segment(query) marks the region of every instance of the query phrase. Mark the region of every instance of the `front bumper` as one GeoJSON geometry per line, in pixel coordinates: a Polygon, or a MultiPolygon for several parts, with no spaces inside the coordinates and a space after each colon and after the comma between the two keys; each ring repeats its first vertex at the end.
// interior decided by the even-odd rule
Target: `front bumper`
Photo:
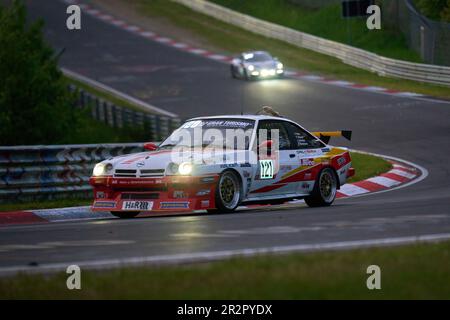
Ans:
{"type": "Polygon", "coordinates": [[[282,69],[264,69],[260,70],[254,70],[249,74],[253,77],[262,78],[267,78],[276,77],[284,75],[284,70],[282,69]]]}
{"type": "Polygon", "coordinates": [[[153,211],[157,212],[162,211],[176,212],[183,211],[189,211],[215,208],[215,190],[219,175],[209,175],[196,177],[186,176],[169,176],[158,178],[116,178],[111,176],[107,177],[90,177],[90,183],[94,188],[94,201],[91,207],[92,211],[141,211],[148,212],[153,211]],[[148,210],[133,209],[129,208],[130,202],[132,208],[141,208],[140,204],[147,204],[148,210]]]}

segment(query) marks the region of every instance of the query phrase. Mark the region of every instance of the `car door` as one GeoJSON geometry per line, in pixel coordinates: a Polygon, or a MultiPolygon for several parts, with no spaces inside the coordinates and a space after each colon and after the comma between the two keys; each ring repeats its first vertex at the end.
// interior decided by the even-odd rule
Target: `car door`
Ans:
{"type": "Polygon", "coordinates": [[[250,196],[258,198],[268,198],[273,197],[288,196],[295,192],[293,185],[288,181],[284,181],[286,174],[295,169],[298,165],[298,161],[294,146],[286,128],[283,120],[260,120],[258,124],[257,133],[257,139],[255,139],[255,148],[258,159],[258,163],[254,174],[252,186],[250,189],[250,196]],[[274,143],[271,154],[267,154],[264,149],[263,142],[271,139],[274,143]]]}
{"type": "Polygon", "coordinates": [[[290,137],[292,146],[294,146],[296,155],[295,160],[297,164],[297,168],[295,170],[288,174],[289,178],[292,182],[292,188],[296,193],[303,194],[311,192],[314,186],[315,176],[313,173],[313,168],[321,163],[317,161],[324,153],[323,150],[326,146],[323,142],[318,139],[296,124],[291,122],[284,122],[285,125],[290,137]]]}

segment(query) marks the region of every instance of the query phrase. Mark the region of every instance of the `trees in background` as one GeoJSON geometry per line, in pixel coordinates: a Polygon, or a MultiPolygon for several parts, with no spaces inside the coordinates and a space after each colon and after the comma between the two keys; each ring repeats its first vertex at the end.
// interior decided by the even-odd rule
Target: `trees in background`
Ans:
{"type": "Polygon", "coordinates": [[[414,2],[420,12],[429,18],[435,20],[439,21],[439,20],[450,23],[450,0],[415,0],[414,2]]]}
{"type": "Polygon", "coordinates": [[[57,58],[51,47],[45,43],[42,32],[43,22],[39,21],[31,24],[27,24],[26,17],[26,8],[22,1],[14,0],[9,7],[0,6],[0,145],[43,144],[66,141],[77,121],[77,110],[72,107],[74,100],[72,94],[68,91],[66,81],[57,65],[57,58]]]}

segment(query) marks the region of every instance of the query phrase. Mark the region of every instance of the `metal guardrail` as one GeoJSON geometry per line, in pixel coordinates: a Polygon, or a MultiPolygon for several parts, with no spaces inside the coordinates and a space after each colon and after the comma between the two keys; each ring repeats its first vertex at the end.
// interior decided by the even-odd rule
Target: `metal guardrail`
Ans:
{"type": "Polygon", "coordinates": [[[107,86],[92,79],[85,77],[74,72],[63,68],[62,70],[68,77],[86,84],[96,89],[120,98],[134,104],[143,111],[139,111],[120,106],[97,96],[74,85],[70,85],[69,88],[72,92],[78,91],[76,106],[90,109],[92,118],[115,128],[122,128],[127,127],[131,129],[143,129],[149,140],[160,141],[166,137],[174,130],[180,126],[181,120],[177,115],[151,105],[107,86]]]}
{"type": "Polygon", "coordinates": [[[450,86],[450,67],[409,62],[388,58],[354,47],[322,38],[298,31],[246,15],[204,0],[171,0],[186,6],[193,10],[257,34],[289,43],[296,46],[309,49],[324,54],[338,58],[346,64],[376,73],[382,76],[389,76],[406,79],[442,85],[450,86]]]}
{"type": "Polygon", "coordinates": [[[92,190],[88,182],[95,164],[103,160],[120,155],[144,151],[142,142],[133,144],[74,145],[38,146],[24,146],[0,147],[0,203],[8,203],[20,201],[34,201],[63,198],[87,198],[92,197],[92,190]]]}

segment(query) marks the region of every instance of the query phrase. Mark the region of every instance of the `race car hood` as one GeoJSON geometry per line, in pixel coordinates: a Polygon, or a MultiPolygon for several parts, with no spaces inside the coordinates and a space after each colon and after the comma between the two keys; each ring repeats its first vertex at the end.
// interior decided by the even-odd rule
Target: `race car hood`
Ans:
{"type": "Polygon", "coordinates": [[[277,62],[273,60],[271,61],[266,61],[260,62],[248,63],[246,64],[247,66],[252,65],[257,69],[275,69],[277,66],[277,62]]]}
{"type": "MultiPolygon", "coordinates": [[[[121,169],[127,170],[146,169],[166,169],[170,163],[174,161],[171,150],[162,150],[160,151],[146,152],[116,157],[102,162],[105,163],[112,163],[114,170],[121,169]]],[[[200,150],[194,150],[190,155],[185,158],[186,161],[191,161],[195,163],[200,163],[205,165],[214,164],[218,164],[240,162],[248,162],[248,157],[247,155],[248,151],[233,151],[233,150],[221,152],[217,152],[213,155],[207,151],[203,152],[200,150]]]]}

